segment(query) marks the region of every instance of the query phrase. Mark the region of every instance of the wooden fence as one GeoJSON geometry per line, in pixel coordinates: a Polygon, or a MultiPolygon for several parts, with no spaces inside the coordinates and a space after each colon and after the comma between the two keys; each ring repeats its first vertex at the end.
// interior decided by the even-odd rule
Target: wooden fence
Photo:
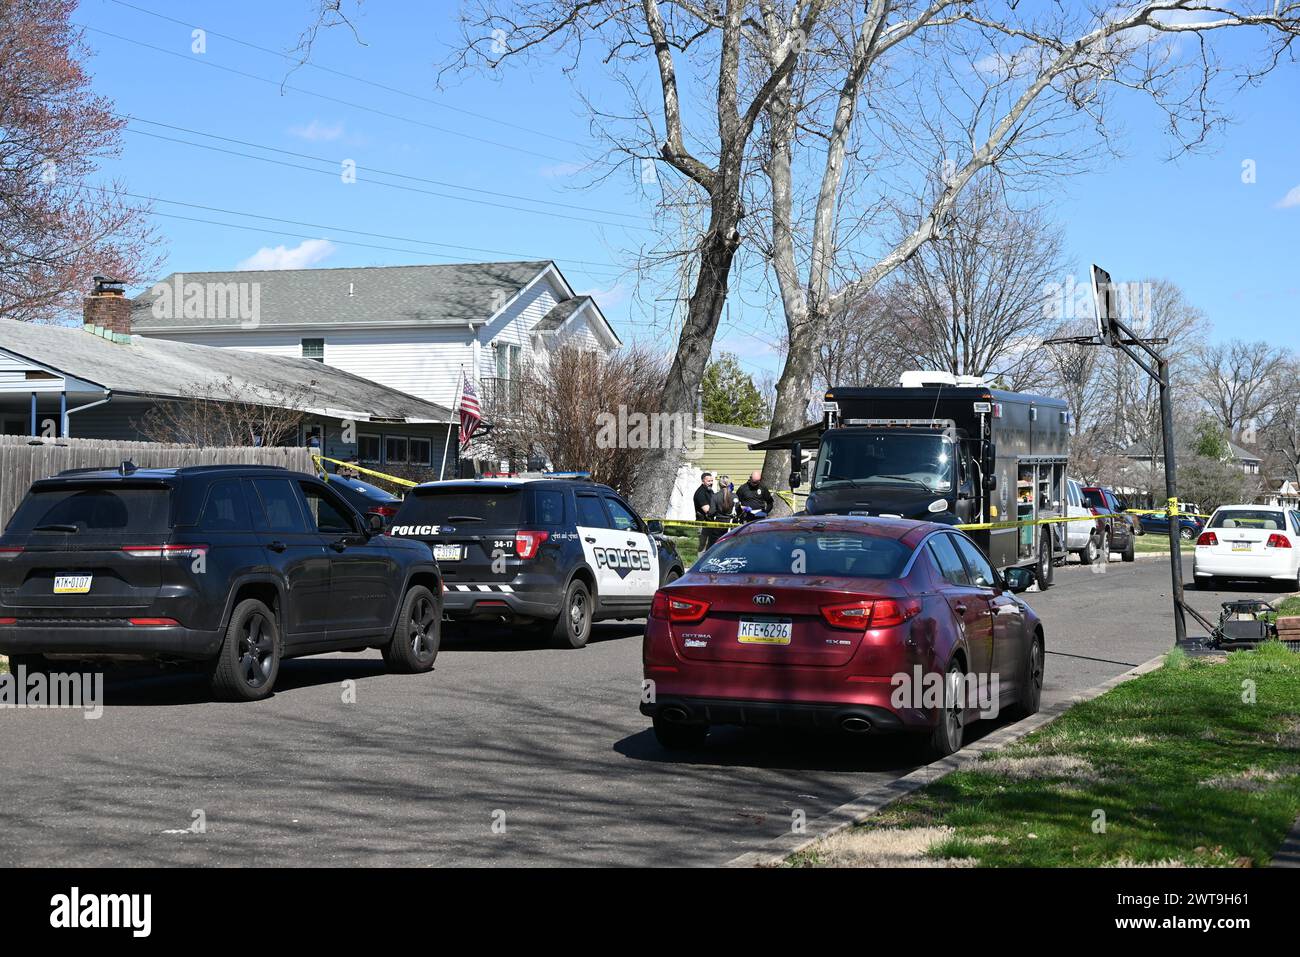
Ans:
{"type": "Polygon", "coordinates": [[[309,451],[306,447],[264,447],[198,448],[157,443],[72,438],[42,441],[26,436],[0,436],[0,530],[6,524],[34,480],[54,475],[65,469],[93,467],[117,468],[123,460],[130,460],[140,468],[225,464],[275,465],[311,474],[314,470],[309,451]]]}

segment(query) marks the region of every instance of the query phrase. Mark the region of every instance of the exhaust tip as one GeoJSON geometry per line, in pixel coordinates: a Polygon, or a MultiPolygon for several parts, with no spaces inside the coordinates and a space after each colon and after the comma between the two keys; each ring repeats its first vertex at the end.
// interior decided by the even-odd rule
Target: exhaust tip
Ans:
{"type": "Polygon", "coordinates": [[[858,734],[870,732],[872,728],[871,724],[867,719],[857,716],[849,716],[842,719],[839,726],[845,731],[851,733],[858,734]]]}
{"type": "Polygon", "coordinates": [[[686,721],[688,716],[685,710],[680,707],[674,706],[664,708],[661,714],[664,719],[670,722],[682,722],[686,721]]]}

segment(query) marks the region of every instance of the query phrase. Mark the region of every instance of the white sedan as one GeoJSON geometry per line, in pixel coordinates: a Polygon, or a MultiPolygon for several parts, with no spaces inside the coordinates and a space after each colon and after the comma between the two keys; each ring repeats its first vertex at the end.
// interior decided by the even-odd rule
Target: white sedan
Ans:
{"type": "Polygon", "coordinates": [[[1217,508],[1197,541],[1192,574],[1198,588],[1213,589],[1220,579],[1266,579],[1281,582],[1294,591],[1300,588],[1300,512],[1290,509],[1253,505],[1234,505],[1217,508]]]}

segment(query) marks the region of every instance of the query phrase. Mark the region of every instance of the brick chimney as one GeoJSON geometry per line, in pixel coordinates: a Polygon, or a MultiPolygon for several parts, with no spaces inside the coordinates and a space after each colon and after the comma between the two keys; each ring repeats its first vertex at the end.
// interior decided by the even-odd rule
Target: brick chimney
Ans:
{"type": "Polygon", "coordinates": [[[83,312],[84,322],[91,330],[107,338],[123,342],[130,341],[132,304],[125,296],[122,282],[101,276],[94,276],[95,289],[85,300],[83,312]]]}

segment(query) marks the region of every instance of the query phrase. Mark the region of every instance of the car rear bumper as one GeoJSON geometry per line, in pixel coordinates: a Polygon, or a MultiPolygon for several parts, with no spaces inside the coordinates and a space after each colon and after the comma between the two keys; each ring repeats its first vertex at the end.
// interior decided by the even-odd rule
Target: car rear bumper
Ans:
{"type": "Polygon", "coordinates": [[[545,593],[534,590],[521,591],[514,585],[494,583],[463,583],[447,583],[444,598],[444,614],[455,620],[491,620],[503,618],[554,619],[560,614],[561,598],[561,585],[557,584],[545,593]]]}
{"type": "Polygon", "coordinates": [[[196,630],[180,626],[135,626],[122,619],[61,619],[19,618],[17,625],[0,625],[0,654],[32,654],[158,659],[206,660],[215,656],[223,639],[221,632],[196,630]]]}
{"type": "Polygon", "coordinates": [[[700,723],[824,730],[850,730],[856,733],[892,733],[911,729],[922,730],[933,725],[933,721],[909,724],[899,714],[888,708],[862,703],[812,703],[716,698],[671,695],[656,697],[656,701],[640,704],[642,714],[685,724],[700,723]]]}
{"type": "Polygon", "coordinates": [[[1214,576],[1228,578],[1252,578],[1290,580],[1298,577],[1289,555],[1217,555],[1211,554],[1203,555],[1198,552],[1194,561],[1194,575],[1200,577],[1214,576]]]}

